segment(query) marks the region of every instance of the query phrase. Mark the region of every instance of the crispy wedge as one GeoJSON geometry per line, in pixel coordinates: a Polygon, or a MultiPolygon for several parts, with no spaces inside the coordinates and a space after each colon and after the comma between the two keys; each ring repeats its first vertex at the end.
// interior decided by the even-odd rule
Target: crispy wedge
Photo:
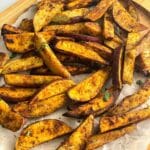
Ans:
{"type": "Polygon", "coordinates": [[[99,63],[100,64],[107,64],[107,61],[105,60],[100,56],[91,48],[90,47],[88,48],[85,46],[76,42],[62,40],[58,42],[57,42],[55,46],[60,52],[71,54],[80,58],[82,58],[90,61],[99,63]]]}
{"type": "Polygon", "coordinates": [[[114,50],[115,49],[119,47],[121,44],[122,46],[123,41],[116,35],[114,35],[114,38],[110,40],[104,40],[104,44],[110,48],[114,50]]]}
{"type": "Polygon", "coordinates": [[[93,0],[72,0],[74,1],[69,1],[71,2],[67,3],[66,8],[69,9],[82,8],[86,7],[93,3],[93,0]]]}
{"type": "MultiPolygon", "coordinates": [[[[4,41],[6,46],[9,51],[17,53],[25,53],[27,52],[35,49],[34,40],[34,33],[21,33],[19,34],[6,34],[2,37],[4,37],[4,41]]],[[[41,33],[48,43],[53,37],[54,35],[54,32],[50,31],[52,32],[43,32],[41,33]]]]}
{"type": "Polygon", "coordinates": [[[132,112],[128,112],[120,115],[114,115],[110,117],[102,117],[100,120],[100,129],[101,133],[111,130],[125,126],[131,124],[144,120],[150,117],[150,107],[143,109],[132,112]]]}
{"type": "Polygon", "coordinates": [[[141,41],[136,47],[138,53],[142,52],[141,53],[138,57],[137,59],[137,63],[136,63],[140,71],[144,73],[145,75],[149,75],[150,73],[150,49],[149,51],[150,47],[150,41],[149,43],[150,39],[150,30],[144,37],[141,41]]]}
{"type": "Polygon", "coordinates": [[[75,101],[84,102],[89,101],[96,96],[97,96],[97,95],[109,77],[110,73],[110,68],[106,68],[106,69],[99,70],[88,77],[72,88],[68,91],[68,94],[69,98],[75,101]]]}
{"type": "Polygon", "coordinates": [[[19,26],[19,29],[24,30],[22,31],[33,32],[34,31],[33,22],[33,20],[32,19],[28,19],[26,18],[22,20],[19,26]]]}
{"type": "Polygon", "coordinates": [[[103,145],[113,141],[135,130],[136,128],[136,126],[135,125],[131,125],[129,126],[128,126],[124,128],[119,129],[105,133],[101,134],[101,133],[94,135],[88,139],[85,150],[93,150],[99,147],[103,146],[103,145]]]}
{"type": "Polygon", "coordinates": [[[115,0],[102,0],[95,6],[97,7],[95,7],[85,15],[85,18],[91,20],[91,21],[95,21],[101,18],[105,13],[108,9],[108,8],[112,6],[112,5],[115,0]]]}
{"type": "Polygon", "coordinates": [[[111,116],[111,114],[117,115],[118,114],[122,114],[127,112],[139,106],[147,101],[148,101],[148,99],[150,96],[150,80],[146,80],[142,88],[140,89],[134,94],[126,97],[118,104],[112,109],[111,108],[109,112],[111,116]]]}
{"type": "Polygon", "coordinates": [[[8,87],[0,87],[0,97],[9,102],[21,102],[19,101],[29,100],[32,96],[33,98],[33,96],[37,91],[37,89],[28,88],[24,88],[8,87]]]}
{"type": "Polygon", "coordinates": [[[112,50],[109,48],[99,43],[95,42],[86,42],[87,45],[93,48],[94,48],[94,49],[99,55],[108,60],[109,58],[109,61],[112,55],[112,50]]]}
{"type": "Polygon", "coordinates": [[[12,111],[7,103],[5,103],[1,98],[0,100],[0,125],[1,125],[5,128],[6,128],[15,132],[15,131],[19,130],[22,126],[24,122],[24,118],[18,114],[12,111]]]}
{"type": "Polygon", "coordinates": [[[5,74],[17,72],[26,71],[31,69],[36,68],[43,66],[43,61],[40,57],[34,56],[26,58],[20,58],[13,60],[11,60],[5,64],[2,68],[1,74],[5,74]]]}
{"type": "Polygon", "coordinates": [[[66,149],[73,150],[81,150],[85,148],[85,145],[88,138],[92,135],[94,122],[94,118],[91,114],[90,116],[86,118],[76,130],[71,134],[69,138],[60,145],[57,149],[58,150],[62,150],[66,149]]]}
{"type": "Polygon", "coordinates": [[[69,91],[67,90],[76,84],[71,80],[63,79],[62,80],[58,80],[51,83],[46,86],[37,93],[32,99],[31,103],[32,103],[43,100],[50,97],[63,93],[66,93],[64,92],[69,91]]]}
{"type": "Polygon", "coordinates": [[[139,21],[139,15],[137,11],[137,9],[134,3],[130,0],[128,2],[128,11],[131,16],[137,21],[139,21]]]}
{"type": "Polygon", "coordinates": [[[7,63],[9,59],[9,55],[5,53],[1,52],[0,53],[0,67],[1,67],[7,63]]]}
{"type": "Polygon", "coordinates": [[[114,51],[113,56],[112,72],[112,79],[113,85],[115,89],[121,89],[122,87],[122,72],[123,58],[124,48],[121,46],[119,47],[114,51]]]}
{"type": "Polygon", "coordinates": [[[130,84],[132,84],[133,80],[134,69],[136,56],[137,54],[137,50],[135,46],[138,41],[139,43],[140,38],[140,35],[141,34],[132,32],[128,34],[127,43],[124,56],[123,70],[122,77],[123,83],[130,84]],[[129,49],[127,48],[132,47],[134,48],[129,49]]]}
{"type": "Polygon", "coordinates": [[[88,103],[81,105],[76,108],[72,109],[74,110],[68,111],[68,112],[64,114],[64,116],[71,117],[79,118],[87,116],[91,114],[94,114],[92,115],[97,116],[103,113],[104,112],[114,104],[114,98],[113,94],[111,90],[107,91],[109,92],[110,96],[107,100],[104,99],[105,93],[101,93],[100,95],[93,99],[88,103]]]}
{"type": "Polygon", "coordinates": [[[103,27],[103,34],[105,38],[106,39],[110,39],[114,38],[115,34],[114,24],[113,23],[113,19],[110,13],[106,13],[104,16],[103,27]]]}
{"type": "Polygon", "coordinates": [[[37,50],[43,59],[43,60],[50,71],[51,70],[54,74],[64,77],[69,78],[71,75],[68,71],[59,60],[56,56],[55,54],[50,47],[44,38],[41,34],[35,34],[35,45],[37,49],[37,50]]]}
{"type": "Polygon", "coordinates": [[[58,76],[50,76],[34,75],[18,74],[6,74],[5,76],[4,74],[4,79],[6,84],[14,86],[25,87],[39,87],[43,85],[49,84],[51,82],[62,78],[58,76]]]}
{"type": "Polygon", "coordinates": [[[6,34],[19,34],[23,32],[22,30],[15,27],[11,25],[5,24],[2,26],[1,33],[2,36],[6,34]]]}
{"type": "Polygon", "coordinates": [[[48,115],[65,106],[67,103],[68,98],[67,98],[66,94],[61,94],[59,95],[58,95],[45,99],[41,101],[37,101],[37,102],[32,104],[24,102],[20,103],[21,104],[17,104],[13,107],[13,111],[14,110],[19,113],[23,116],[27,118],[33,118],[40,117],[48,115]]]}
{"type": "Polygon", "coordinates": [[[76,9],[63,11],[56,15],[52,20],[52,22],[59,24],[69,23],[75,19],[75,18],[80,17],[80,18],[84,16],[88,11],[88,9],[86,8],[79,8],[81,9],[76,9]]]}
{"type": "Polygon", "coordinates": [[[113,16],[115,21],[120,27],[129,32],[135,32],[142,31],[148,28],[146,28],[146,27],[135,20],[127,11],[119,2],[120,1],[115,1],[113,5],[113,16]]]}
{"type": "Polygon", "coordinates": [[[55,34],[65,33],[63,34],[68,33],[77,33],[84,34],[95,35],[93,36],[101,34],[101,28],[98,23],[90,22],[85,22],[87,23],[82,22],[80,23],[71,24],[61,25],[50,25],[45,27],[44,30],[45,32],[49,32],[54,31],[57,33],[55,34]]]}
{"type": "MultiPolygon", "coordinates": [[[[77,64],[72,63],[74,64],[64,64],[64,65],[68,71],[69,71],[71,75],[77,75],[81,74],[88,73],[92,72],[94,70],[90,67],[82,64],[79,64],[75,63],[77,64]]],[[[36,69],[33,69],[31,72],[31,74],[38,75],[50,75],[54,74],[50,71],[49,70],[49,69],[44,66],[36,69]]]]}
{"type": "Polygon", "coordinates": [[[36,32],[40,31],[43,27],[49,24],[56,15],[56,14],[60,13],[63,8],[63,4],[59,3],[47,3],[49,4],[45,4],[43,5],[45,6],[41,7],[40,8],[36,13],[33,20],[34,29],[36,32]]]}
{"type": "Polygon", "coordinates": [[[58,120],[52,119],[48,119],[50,120],[44,120],[36,122],[32,124],[31,124],[22,130],[22,131],[16,142],[15,150],[28,150],[35,146],[51,140],[58,137],[62,136],[71,132],[72,132],[72,128],[63,122],[58,120]]]}

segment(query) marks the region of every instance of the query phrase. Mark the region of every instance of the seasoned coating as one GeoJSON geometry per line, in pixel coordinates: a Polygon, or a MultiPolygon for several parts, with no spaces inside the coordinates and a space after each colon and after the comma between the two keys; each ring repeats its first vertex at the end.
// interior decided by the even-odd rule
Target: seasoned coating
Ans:
{"type": "Polygon", "coordinates": [[[13,108],[13,110],[19,113],[26,118],[33,118],[40,117],[48,115],[65,106],[67,103],[68,98],[66,94],[62,94],[58,95],[45,99],[41,101],[37,101],[36,103],[32,103],[32,104],[24,102],[22,103],[16,104],[13,108]]]}
{"type": "Polygon", "coordinates": [[[51,25],[47,26],[43,29],[45,32],[49,32],[54,31],[57,33],[55,34],[60,34],[65,33],[63,34],[67,33],[65,34],[69,33],[88,34],[93,36],[97,36],[100,35],[102,30],[101,29],[100,25],[98,23],[94,22],[82,22],[78,23],[71,24],[59,25],[51,25]]]}
{"type": "Polygon", "coordinates": [[[69,138],[64,141],[57,149],[58,150],[68,150],[66,149],[73,150],[81,150],[85,148],[85,145],[88,138],[92,135],[94,122],[94,117],[91,115],[85,119],[80,125],[69,137],[69,138]]]}
{"type": "Polygon", "coordinates": [[[37,89],[31,88],[24,88],[8,87],[0,87],[0,97],[4,99],[5,101],[12,102],[18,102],[28,100],[32,97],[34,96],[34,95],[37,91],[37,89]]]}
{"type": "Polygon", "coordinates": [[[30,125],[23,129],[16,142],[15,150],[27,150],[31,149],[31,148],[43,143],[51,140],[69,133],[72,132],[72,128],[63,122],[58,120],[52,119],[46,119],[48,120],[44,120],[36,122],[30,125]]]}
{"type": "Polygon", "coordinates": [[[20,28],[19,30],[18,28],[8,24],[5,24],[2,26],[1,33],[2,36],[6,34],[19,34],[23,32],[20,28]]]}
{"type": "Polygon", "coordinates": [[[112,50],[104,45],[101,44],[96,42],[86,42],[84,43],[93,48],[94,48],[95,51],[101,56],[107,60],[110,60],[112,56],[112,50]]]}
{"type": "Polygon", "coordinates": [[[34,14],[33,23],[35,32],[36,32],[40,31],[43,27],[49,24],[56,15],[58,13],[60,13],[63,8],[63,4],[59,3],[49,3],[47,4],[43,4],[44,7],[40,7],[37,11],[35,15],[34,14]]]}
{"type": "Polygon", "coordinates": [[[111,7],[115,0],[102,0],[95,6],[97,7],[95,7],[85,15],[85,18],[91,20],[91,21],[95,21],[101,18],[105,13],[108,9],[110,7],[111,7]]]}
{"type": "Polygon", "coordinates": [[[150,96],[150,80],[146,80],[142,88],[140,88],[137,92],[132,95],[130,95],[126,97],[112,109],[111,108],[109,112],[111,116],[112,113],[113,114],[117,115],[118,114],[122,114],[127,112],[139,106],[147,101],[150,96]]]}
{"type": "Polygon", "coordinates": [[[137,53],[137,50],[135,46],[138,41],[139,43],[140,37],[140,35],[141,34],[132,32],[128,34],[127,42],[124,56],[123,70],[122,77],[123,83],[132,84],[133,80],[134,71],[135,61],[137,53]],[[130,47],[132,47],[131,49],[127,49],[130,47]]]}
{"type": "Polygon", "coordinates": [[[114,115],[109,117],[105,116],[107,117],[102,117],[100,120],[100,129],[101,133],[111,130],[125,126],[131,124],[144,120],[150,117],[150,107],[143,109],[132,112],[128,112],[120,115],[118,114],[119,115],[114,115]]]}
{"type": "Polygon", "coordinates": [[[86,146],[86,150],[93,150],[99,147],[103,146],[103,145],[113,141],[131,132],[136,129],[136,126],[135,125],[132,125],[119,129],[105,133],[101,134],[101,133],[94,135],[88,139],[86,146]]]}
{"type": "Polygon", "coordinates": [[[0,101],[0,125],[4,126],[3,127],[8,129],[14,132],[15,132],[21,128],[24,122],[24,118],[20,115],[12,111],[7,103],[5,103],[1,98],[0,101]]]}
{"type": "Polygon", "coordinates": [[[4,79],[6,84],[14,86],[23,87],[39,87],[43,85],[49,84],[51,82],[62,78],[58,76],[49,76],[35,75],[19,74],[6,74],[5,76],[4,74],[4,79]]]}
{"type": "MultiPolygon", "coordinates": [[[[16,53],[25,53],[35,49],[34,38],[34,33],[29,33],[25,32],[27,33],[13,34],[6,34],[3,36],[5,45],[9,51],[16,53]]],[[[41,33],[48,43],[53,37],[54,35],[54,32],[50,31],[52,32],[43,32],[41,33]]]]}
{"type": "Polygon", "coordinates": [[[78,8],[80,9],[76,9],[63,11],[57,14],[52,20],[53,23],[62,24],[70,23],[72,21],[76,18],[79,17],[81,18],[82,17],[88,12],[88,8],[78,8]]]}
{"type": "Polygon", "coordinates": [[[129,32],[135,32],[142,31],[146,29],[146,27],[135,20],[127,11],[118,1],[115,1],[113,5],[113,16],[115,21],[120,27],[129,32]]]}
{"type": "Polygon", "coordinates": [[[64,93],[67,91],[69,91],[67,90],[76,84],[71,80],[63,79],[61,80],[57,80],[49,84],[40,90],[33,98],[31,102],[32,103],[39,101],[41,101],[45,99],[59,94],[64,93]]]}
{"type": "Polygon", "coordinates": [[[43,59],[44,62],[50,71],[51,70],[54,74],[64,77],[69,78],[71,75],[68,71],[59,60],[56,56],[55,54],[50,47],[44,38],[41,34],[35,34],[35,45],[40,55],[43,59]]]}
{"type": "Polygon", "coordinates": [[[28,19],[26,18],[22,20],[19,26],[19,30],[20,29],[27,32],[33,32],[34,30],[33,24],[33,20],[32,19],[28,19]]]}
{"type": "Polygon", "coordinates": [[[110,13],[105,13],[104,17],[103,26],[103,34],[105,39],[110,39],[114,38],[115,34],[114,23],[113,24],[113,19],[110,13]]]}
{"type": "Polygon", "coordinates": [[[82,105],[80,105],[72,110],[69,111],[64,114],[64,116],[71,117],[79,118],[87,116],[91,114],[94,114],[92,115],[97,116],[101,114],[107,110],[114,104],[114,100],[115,100],[113,95],[112,92],[113,91],[108,90],[109,94],[110,92],[110,97],[106,100],[104,100],[105,93],[100,93],[98,96],[87,103],[82,105]]]}
{"type": "Polygon", "coordinates": [[[110,73],[110,68],[106,68],[104,69],[98,70],[98,71],[89,76],[78,84],[69,90],[68,93],[69,98],[75,101],[84,102],[89,101],[96,96],[97,96],[102,87],[109,77],[110,73]]]}
{"type": "Polygon", "coordinates": [[[107,61],[105,60],[100,56],[91,48],[89,46],[87,49],[87,46],[80,44],[76,42],[68,41],[65,40],[61,40],[57,42],[55,46],[58,50],[59,51],[64,53],[73,55],[78,57],[81,58],[94,62],[96,62],[102,64],[107,64],[107,61]]]}
{"type": "Polygon", "coordinates": [[[43,61],[40,57],[34,56],[30,57],[24,58],[20,58],[13,60],[8,61],[2,68],[1,74],[7,74],[17,72],[26,71],[31,69],[40,67],[44,65],[43,62],[43,61]]]}
{"type": "Polygon", "coordinates": [[[9,59],[9,55],[5,53],[1,52],[0,53],[0,67],[4,66],[8,61],[9,59]]]}

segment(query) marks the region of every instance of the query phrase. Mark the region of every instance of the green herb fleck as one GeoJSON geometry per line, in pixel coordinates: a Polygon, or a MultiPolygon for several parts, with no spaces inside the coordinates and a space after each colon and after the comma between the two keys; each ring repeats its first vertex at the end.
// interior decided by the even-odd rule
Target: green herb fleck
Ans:
{"type": "Polygon", "coordinates": [[[42,51],[44,49],[49,47],[47,43],[42,43],[39,49],[38,50],[38,51],[42,51]]]}
{"type": "Polygon", "coordinates": [[[102,93],[105,93],[107,89],[108,88],[103,87],[101,90],[102,93]]]}
{"type": "Polygon", "coordinates": [[[107,100],[109,99],[111,95],[107,90],[104,94],[103,100],[105,101],[109,101],[107,100]]]}
{"type": "Polygon", "coordinates": [[[31,131],[27,131],[25,134],[25,136],[31,136],[31,131]]]}
{"type": "Polygon", "coordinates": [[[144,84],[143,83],[141,80],[137,80],[136,83],[136,84],[140,86],[144,84]]]}
{"type": "Polygon", "coordinates": [[[11,59],[16,57],[18,55],[16,53],[12,53],[10,57],[11,59]]]}

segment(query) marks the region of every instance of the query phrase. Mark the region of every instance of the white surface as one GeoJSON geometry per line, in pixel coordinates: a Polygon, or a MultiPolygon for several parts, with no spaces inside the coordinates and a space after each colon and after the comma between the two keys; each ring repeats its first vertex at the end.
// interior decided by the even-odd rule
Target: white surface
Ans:
{"type": "Polygon", "coordinates": [[[0,0],[0,12],[7,8],[11,5],[17,1],[18,0],[0,0]]]}
{"type": "MultiPolygon", "coordinates": [[[[137,129],[137,130],[132,133],[121,138],[104,146],[102,149],[103,150],[147,150],[148,143],[149,145],[150,143],[150,120],[146,120],[138,124],[137,129]]],[[[19,133],[20,132],[15,133],[3,128],[0,125],[0,150],[14,150],[15,140],[17,135],[18,137],[19,133]]],[[[62,120],[67,123],[73,127],[76,127],[79,123],[76,121],[78,120],[62,117],[62,115],[66,110],[64,109],[62,109],[50,115],[39,119],[40,120],[44,119],[45,118],[53,118],[62,120]]],[[[144,79],[141,75],[137,75],[136,73],[133,85],[129,86],[130,85],[125,85],[123,89],[119,98],[120,101],[123,97],[124,97],[133,93],[139,88],[135,83],[138,79],[144,80],[144,79]]],[[[50,142],[48,142],[34,148],[33,150],[55,150],[58,145],[59,145],[62,140],[63,142],[63,138],[59,138],[50,142]]],[[[21,19],[25,17],[32,17],[32,13],[34,9],[30,9],[30,10],[19,18],[16,24],[18,24],[21,19]]],[[[0,0],[0,1],[2,4],[0,7],[2,9],[1,7],[9,4],[9,2],[13,2],[13,0],[0,0]]],[[[1,40],[0,43],[0,51],[6,52],[7,51],[1,40]]],[[[80,78],[84,78],[84,76],[76,77],[75,80],[78,81],[82,79],[80,78]]],[[[31,120],[33,121],[28,122],[28,124],[35,121],[36,120],[31,120]]]]}

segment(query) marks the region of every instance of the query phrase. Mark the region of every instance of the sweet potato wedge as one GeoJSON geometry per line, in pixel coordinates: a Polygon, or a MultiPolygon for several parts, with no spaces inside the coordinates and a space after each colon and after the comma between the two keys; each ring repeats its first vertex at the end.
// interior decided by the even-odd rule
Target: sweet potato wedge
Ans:
{"type": "Polygon", "coordinates": [[[94,122],[94,118],[91,114],[90,116],[86,118],[76,130],[72,133],[68,139],[65,139],[67,140],[63,142],[57,149],[58,150],[62,150],[66,149],[73,150],[81,150],[85,148],[85,145],[88,138],[92,135],[94,122]]]}
{"type": "Polygon", "coordinates": [[[106,13],[104,16],[103,27],[103,34],[105,38],[106,39],[110,39],[114,38],[115,32],[115,30],[112,17],[110,13],[106,13]]]}
{"type": "Polygon", "coordinates": [[[120,115],[114,115],[110,117],[102,117],[100,120],[100,129],[101,133],[111,130],[125,126],[131,124],[141,121],[150,117],[150,107],[143,109],[132,112],[128,112],[120,115]]]}
{"type": "Polygon", "coordinates": [[[87,45],[93,48],[94,48],[95,51],[101,56],[107,60],[109,59],[109,61],[112,55],[112,50],[109,48],[99,43],[95,42],[85,42],[87,45]]]}
{"type": "Polygon", "coordinates": [[[1,33],[2,36],[6,34],[19,34],[23,32],[22,30],[17,28],[13,26],[8,24],[5,24],[2,26],[1,33]]]}
{"type": "Polygon", "coordinates": [[[69,78],[71,75],[68,71],[59,60],[56,56],[55,54],[50,47],[44,38],[41,34],[35,34],[35,45],[37,49],[37,50],[43,59],[44,62],[50,71],[51,70],[54,74],[64,77],[69,78]]]}
{"type": "Polygon", "coordinates": [[[122,46],[118,47],[115,51],[114,49],[113,57],[112,72],[112,82],[115,89],[121,89],[122,87],[122,72],[123,58],[124,48],[122,46]]]}
{"type": "Polygon", "coordinates": [[[67,3],[65,7],[68,9],[82,8],[86,7],[93,3],[93,0],[72,0],[74,1],[69,1],[71,2],[67,3]]]}
{"type": "Polygon", "coordinates": [[[7,63],[9,59],[9,55],[5,53],[1,52],[0,53],[0,67],[1,67],[7,63]]]}
{"type": "Polygon", "coordinates": [[[72,20],[78,17],[83,17],[88,11],[88,9],[86,8],[79,8],[81,9],[76,9],[63,11],[56,15],[52,20],[53,23],[62,24],[70,23],[72,20]]]}
{"type": "Polygon", "coordinates": [[[150,80],[146,80],[142,88],[137,91],[137,92],[132,95],[130,95],[126,97],[112,109],[110,109],[109,113],[113,115],[122,114],[127,112],[139,106],[147,101],[150,96],[150,80]]]}
{"type": "Polygon", "coordinates": [[[122,77],[123,83],[130,84],[132,84],[133,80],[134,69],[136,56],[137,54],[137,50],[135,46],[138,41],[139,43],[140,38],[140,34],[138,33],[134,33],[132,32],[128,34],[127,42],[124,56],[123,69],[122,77]],[[127,48],[132,47],[134,48],[129,49],[127,48]]]}
{"type": "Polygon", "coordinates": [[[24,122],[24,118],[20,115],[12,111],[7,103],[5,103],[1,98],[0,101],[0,125],[4,126],[3,127],[15,132],[15,131],[19,130],[22,126],[24,122]]]}
{"type": "MultiPolygon", "coordinates": [[[[75,63],[71,64],[70,63],[68,64],[64,64],[64,65],[68,71],[69,71],[71,75],[77,75],[87,73],[89,73],[93,71],[93,69],[91,69],[91,67],[81,64],[76,64],[78,63],[74,64],[75,63]]],[[[31,70],[30,74],[31,72],[31,74],[40,75],[53,75],[53,74],[49,69],[44,66],[36,69],[31,70]]]]}
{"type": "Polygon", "coordinates": [[[67,91],[69,91],[67,90],[76,84],[71,80],[63,79],[62,80],[58,80],[51,83],[46,86],[37,93],[32,99],[31,103],[37,102],[38,101],[42,101],[44,99],[54,96],[59,94],[64,93],[67,91]]]}
{"type": "Polygon", "coordinates": [[[95,6],[97,7],[95,7],[85,15],[85,18],[91,20],[91,21],[95,21],[101,18],[105,13],[108,9],[108,8],[112,6],[112,5],[115,0],[102,0],[95,6]]]}
{"type": "Polygon", "coordinates": [[[28,19],[26,18],[22,20],[19,26],[19,30],[20,29],[27,32],[33,32],[34,30],[33,24],[33,20],[32,19],[28,19]]]}
{"type": "Polygon", "coordinates": [[[94,51],[93,49],[89,47],[88,49],[86,46],[85,46],[76,42],[62,40],[62,41],[57,42],[55,46],[60,52],[71,54],[80,58],[83,58],[90,61],[99,63],[100,64],[107,64],[107,61],[105,60],[95,52],[94,51]]]}
{"type": "Polygon", "coordinates": [[[71,132],[72,132],[72,128],[63,122],[58,120],[52,119],[46,119],[48,120],[44,120],[36,122],[32,124],[31,124],[22,130],[22,131],[16,142],[15,150],[28,150],[35,146],[51,140],[58,137],[62,136],[71,132]]]}
{"type": "Polygon", "coordinates": [[[34,29],[36,32],[40,31],[43,27],[49,24],[56,15],[56,14],[60,13],[63,8],[63,4],[59,3],[47,3],[49,4],[44,4],[44,6],[42,7],[40,7],[39,11],[38,9],[34,17],[33,21],[34,29]]]}
{"type": "Polygon", "coordinates": [[[63,34],[68,33],[75,33],[94,35],[94,36],[97,35],[101,34],[101,28],[98,23],[90,22],[85,22],[87,23],[82,22],[80,23],[71,24],[61,25],[50,25],[45,27],[44,30],[45,32],[49,32],[54,31],[57,33],[55,34],[65,33],[63,34]]]}
{"type": "Polygon", "coordinates": [[[31,98],[37,91],[37,89],[29,88],[23,88],[7,87],[0,87],[0,97],[9,102],[18,102],[26,100],[30,100],[28,99],[31,98]]]}
{"type": "Polygon", "coordinates": [[[115,49],[119,47],[121,44],[122,46],[123,41],[116,35],[114,35],[114,38],[109,40],[104,40],[104,44],[110,48],[114,50],[115,49]]]}
{"type": "Polygon", "coordinates": [[[142,31],[148,28],[146,28],[146,27],[135,20],[127,11],[118,1],[115,1],[113,5],[113,16],[115,21],[120,27],[129,32],[135,32],[142,31]]]}
{"type": "Polygon", "coordinates": [[[58,76],[49,76],[35,75],[19,74],[6,74],[5,76],[4,74],[4,79],[6,84],[13,86],[24,87],[39,87],[43,85],[49,84],[51,82],[62,78],[58,76]]]}
{"type": "Polygon", "coordinates": [[[136,47],[138,54],[141,52],[142,53],[138,56],[137,61],[136,63],[140,71],[144,73],[145,75],[149,75],[150,73],[150,49],[149,51],[150,47],[150,41],[149,43],[150,39],[150,31],[149,31],[140,42],[136,47]]]}
{"type": "Polygon", "coordinates": [[[26,58],[20,58],[13,60],[11,60],[5,64],[2,68],[1,74],[5,74],[17,72],[26,71],[31,69],[36,68],[43,66],[43,61],[40,57],[34,56],[26,58]]]}
{"type": "Polygon", "coordinates": [[[86,148],[84,149],[89,150],[93,150],[99,147],[103,146],[103,145],[113,141],[131,132],[136,129],[136,126],[135,125],[131,125],[120,129],[116,129],[116,130],[101,134],[101,133],[94,135],[88,139],[86,146],[86,148]]]}
{"type": "Polygon", "coordinates": [[[72,88],[68,91],[68,94],[69,98],[75,101],[84,102],[89,101],[97,95],[98,95],[99,92],[109,77],[110,73],[110,68],[106,68],[106,69],[99,70],[88,77],[72,88]]]}
{"type": "Polygon", "coordinates": [[[69,111],[62,115],[69,117],[72,117],[79,118],[87,116],[91,114],[94,114],[92,115],[97,116],[103,113],[104,112],[110,107],[114,104],[114,97],[111,90],[107,91],[109,92],[110,96],[107,100],[104,99],[105,95],[105,93],[100,93],[97,97],[93,99],[88,103],[81,105],[76,108],[73,108],[75,109],[69,111]]]}
{"type": "Polygon", "coordinates": [[[139,15],[137,11],[137,9],[134,3],[130,0],[128,2],[128,11],[131,16],[137,21],[139,21],[139,15]]]}
{"type": "Polygon", "coordinates": [[[14,110],[19,113],[26,118],[33,118],[45,116],[50,114],[63,107],[67,104],[68,96],[67,98],[66,94],[61,94],[59,95],[58,95],[45,99],[41,101],[37,101],[37,102],[32,104],[28,103],[28,105],[25,101],[24,103],[17,104],[13,107],[13,111],[14,110]]]}
{"type": "MultiPolygon", "coordinates": [[[[9,51],[17,53],[25,53],[27,52],[35,49],[34,40],[34,33],[22,33],[18,34],[6,34],[3,36],[4,38],[5,45],[9,51]]],[[[54,34],[54,32],[50,31],[52,32],[42,32],[41,34],[43,35],[47,42],[48,42],[53,38],[54,34]]]]}

